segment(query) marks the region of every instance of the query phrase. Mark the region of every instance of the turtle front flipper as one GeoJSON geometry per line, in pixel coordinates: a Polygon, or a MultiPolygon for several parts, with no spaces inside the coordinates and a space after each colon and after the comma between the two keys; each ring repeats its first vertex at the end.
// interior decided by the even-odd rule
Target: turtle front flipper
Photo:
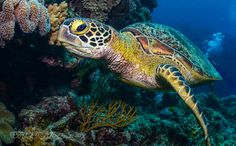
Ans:
{"type": "Polygon", "coordinates": [[[157,71],[157,78],[162,79],[163,79],[172,86],[182,99],[193,112],[198,122],[202,128],[204,132],[206,143],[207,146],[210,146],[210,138],[208,134],[208,130],[203,117],[199,110],[197,103],[199,103],[195,100],[194,95],[190,87],[183,76],[182,75],[177,68],[174,67],[170,65],[164,64],[162,64],[158,66],[157,71]]]}

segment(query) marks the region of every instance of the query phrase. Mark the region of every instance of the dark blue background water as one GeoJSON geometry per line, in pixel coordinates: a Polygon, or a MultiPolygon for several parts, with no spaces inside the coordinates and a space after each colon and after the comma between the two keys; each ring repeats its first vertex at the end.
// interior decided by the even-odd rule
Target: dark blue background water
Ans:
{"type": "Polygon", "coordinates": [[[191,40],[196,44],[204,51],[204,41],[211,39],[212,34],[218,32],[222,32],[225,37],[223,45],[223,52],[219,53],[217,57],[211,58],[215,63],[218,70],[221,74],[224,79],[223,81],[218,82],[216,88],[218,93],[224,96],[232,94],[236,94],[236,0],[186,0],[159,0],[159,5],[153,13],[153,22],[158,23],[165,24],[173,27],[179,30],[187,36],[191,40]]]}

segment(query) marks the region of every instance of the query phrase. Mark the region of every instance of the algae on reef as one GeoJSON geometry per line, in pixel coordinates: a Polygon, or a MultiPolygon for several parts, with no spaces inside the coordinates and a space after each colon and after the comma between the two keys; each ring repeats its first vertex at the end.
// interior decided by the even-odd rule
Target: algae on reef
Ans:
{"type": "Polygon", "coordinates": [[[5,105],[1,102],[0,103],[0,146],[1,146],[3,142],[5,144],[9,144],[13,142],[14,142],[14,138],[13,134],[14,130],[12,126],[15,124],[15,118],[14,114],[7,110],[5,105]]]}

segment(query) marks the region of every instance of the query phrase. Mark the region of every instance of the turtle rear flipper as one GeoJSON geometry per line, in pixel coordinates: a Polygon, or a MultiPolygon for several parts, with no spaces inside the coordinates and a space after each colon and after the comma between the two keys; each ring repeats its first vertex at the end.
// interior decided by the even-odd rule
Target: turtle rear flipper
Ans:
{"type": "Polygon", "coordinates": [[[207,126],[205,123],[202,113],[200,113],[198,106],[198,102],[195,100],[194,95],[190,87],[182,75],[178,70],[178,69],[170,65],[165,64],[161,64],[157,69],[157,77],[160,78],[164,79],[167,83],[169,83],[184,101],[187,105],[193,112],[198,122],[202,128],[204,132],[206,144],[208,146],[210,146],[210,138],[208,134],[208,131],[207,126]]]}

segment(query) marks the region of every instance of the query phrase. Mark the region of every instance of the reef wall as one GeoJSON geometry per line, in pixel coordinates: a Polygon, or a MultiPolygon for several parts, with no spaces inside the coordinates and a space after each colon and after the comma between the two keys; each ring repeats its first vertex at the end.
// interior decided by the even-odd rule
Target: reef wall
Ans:
{"type": "Polygon", "coordinates": [[[0,4],[0,14],[2,17],[0,25],[0,43],[2,48],[0,50],[0,67],[1,71],[0,76],[0,85],[2,86],[0,94],[3,95],[3,99],[9,100],[11,99],[17,103],[18,100],[22,98],[26,99],[35,96],[49,96],[57,92],[62,92],[61,88],[69,90],[73,78],[73,84],[78,80],[74,77],[77,71],[76,68],[79,59],[71,56],[67,53],[57,40],[57,31],[64,20],[69,17],[89,17],[100,20],[113,26],[118,29],[123,27],[131,23],[145,21],[151,21],[151,17],[150,14],[153,8],[157,6],[157,1],[155,0],[150,1],[128,0],[104,0],[96,1],[92,0],[88,1],[78,0],[72,0],[61,2],[50,1],[26,0],[2,0],[0,4]],[[145,15],[139,12],[143,10],[148,11],[145,15]],[[57,78],[64,78],[60,81],[56,81],[57,78]]]}
{"type": "Polygon", "coordinates": [[[102,22],[104,22],[118,29],[120,29],[129,24],[131,24],[137,22],[142,22],[151,21],[151,13],[156,6],[157,8],[157,0],[150,0],[146,1],[142,0],[73,0],[69,2],[69,6],[71,7],[73,12],[74,12],[80,16],[85,17],[94,18],[102,22]]]}

